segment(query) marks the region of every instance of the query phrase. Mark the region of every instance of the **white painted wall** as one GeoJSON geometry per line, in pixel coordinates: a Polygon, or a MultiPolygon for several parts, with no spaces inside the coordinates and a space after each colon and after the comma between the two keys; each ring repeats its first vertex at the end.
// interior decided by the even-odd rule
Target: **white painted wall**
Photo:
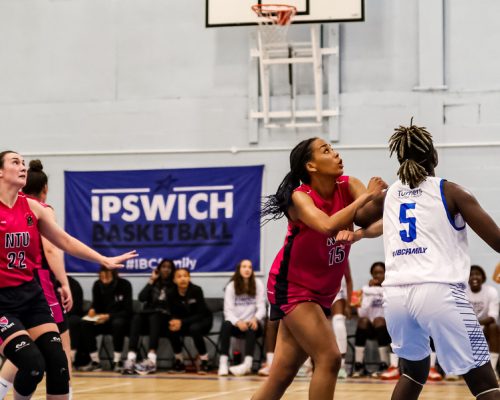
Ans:
{"type": "MultiPolygon", "coordinates": [[[[60,221],[64,220],[63,170],[109,170],[265,164],[264,190],[266,194],[276,189],[287,170],[288,152],[300,139],[323,133],[319,131],[261,131],[259,145],[248,146],[248,76],[251,27],[205,29],[203,1],[187,0],[181,2],[150,0],[0,0],[0,126],[1,148],[18,150],[29,158],[41,157],[50,178],[50,201],[56,208],[60,221]],[[231,147],[252,151],[230,152],[231,147]],[[104,154],[114,152],[131,152],[127,154],[104,154]],[[160,150],[154,154],[147,153],[151,149],[160,150]]],[[[418,0],[366,2],[366,22],[341,25],[341,115],[339,148],[346,164],[346,172],[365,181],[372,175],[381,175],[388,181],[395,179],[396,161],[390,160],[384,147],[395,125],[407,124],[413,115],[416,123],[427,126],[441,145],[439,175],[460,183],[471,190],[496,221],[500,221],[500,165],[498,161],[500,137],[500,54],[497,48],[500,41],[500,27],[494,17],[500,13],[500,3],[494,0],[444,0],[444,64],[446,91],[421,92],[413,90],[419,83],[419,42],[418,0]],[[462,147],[449,147],[454,143],[470,144],[462,147]]],[[[351,261],[356,288],[368,280],[368,269],[372,262],[382,258],[381,239],[358,243],[352,250],[351,261]]],[[[284,237],[285,225],[284,221],[263,227],[263,269],[268,269],[284,237]]],[[[490,275],[499,257],[470,232],[472,262],[482,265],[490,275]]],[[[209,296],[220,296],[226,278],[195,278],[209,296]]],[[[145,278],[133,278],[135,294],[142,288],[145,278]]],[[[82,280],[88,298],[93,277],[82,280]]]]}

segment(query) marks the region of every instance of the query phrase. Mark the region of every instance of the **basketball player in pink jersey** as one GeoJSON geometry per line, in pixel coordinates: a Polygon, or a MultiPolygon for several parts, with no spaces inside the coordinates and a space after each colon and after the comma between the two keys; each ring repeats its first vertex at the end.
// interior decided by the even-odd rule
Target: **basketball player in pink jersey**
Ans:
{"type": "Polygon", "coordinates": [[[40,233],[58,247],[76,257],[96,262],[110,268],[121,268],[124,261],[137,256],[137,252],[133,251],[114,257],[106,257],[96,252],[69,235],[56,224],[47,207],[19,192],[25,186],[27,173],[22,156],[12,151],[0,152],[0,352],[16,366],[18,371],[14,380],[14,399],[29,399],[46,372],[47,399],[67,400],[69,396],[69,379],[68,362],[61,344],[61,338],[40,285],[34,279],[34,270],[40,268],[42,259],[40,233]]]}
{"type": "Polygon", "coordinates": [[[384,310],[393,350],[399,357],[402,374],[392,394],[392,400],[417,400],[428,377],[430,365],[430,353],[429,336],[433,339],[439,363],[447,374],[462,375],[472,394],[479,400],[500,399],[497,381],[490,360],[487,343],[480,325],[465,292],[470,268],[466,225],[470,226],[480,238],[494,250],[500,253],[500,229],[471,193],[456,184],[435,176],[435,171],[438,161],[431,134],[424,128],[416,126],[411,123],[409,127],[400,126],[391,137],[389,144],[391,154],[396,153],[400,166],[398,172],[399,180],[393,183],[385,194],[385,200],[373,202],[358,213],[359,219],[369,223],[369,216],[378,219],[383,208],[383,232],[386,262],[386,271],[384,283],[384,310]]]}
{"type": "MultiPolygon", "coordinates": [[[[42,237],[42,268],[35,270],[35,276],[43,290],[46,299],[58,328],[62,341],[62,345],[68,359],[69,370],[71,373],[71,350],[68,323],[65,316],[66,312],[71,310],[73,302],[68,280],[65,269],[63,252],[46,239],[42,237]]],[[[38,200],[43,204],[46,202],[48,190],[48,178],[43,170],[43,166],[40,160],[31,160],[27,174],[27,184],[22,188],[23,193],[38,200]]],[[[17,369],[8,359],[2,366],[0,373],[0,399],[3,399],[10,388],[17,372],[17,369]]],[[[54,219],[55,222],[55,214],[50,206],[47,206],[54,219]]]]}
{"type": "Polygon", "coordinates": [[[269,197],[262,214],[276,220],[285,215],[289,221],[285,243],[272,264],[267,287],[272,320],[281,319],[274,358],[268,379],[254,395],[253,400],[271,400],[281,398],[307,357],[311,357],[315,367],[310,384],[309,398],[315,400],[332,400],[341,359],[332,326],[327,317],[330,313],[330,307],[340,287],[348,261],[350,242],[370,235],[370,229],[351,232],[357,210],[382,191],[387,185],[379,178],[372,178],[367,190],[359,180],[353,177],[343,176],[343,164],[339,155],[324,139],[313,138],[300,142],[290,153],[290,171],[280,185],[276,194],[269,197]]]}

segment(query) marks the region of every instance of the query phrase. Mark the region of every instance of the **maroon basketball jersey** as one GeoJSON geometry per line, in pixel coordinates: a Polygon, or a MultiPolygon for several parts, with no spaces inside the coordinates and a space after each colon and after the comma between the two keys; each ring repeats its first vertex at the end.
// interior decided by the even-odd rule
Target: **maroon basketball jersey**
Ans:
{"type": "MultiPolygon", "coordinates": [[[[294,222],[289,221],[287,234],[284,245],[273,262],[269,276],[268,285],[268,296],[270,303],[278,305],[297,303],[307,301],[314,301],[326,308],[330,307],[340,287],[342,278],[348,263],[350,245],[343,245],[335,242],[336,234],[326,235],[310,228],[299,220],[294,222]]],[[[310,186],[304,184],[294,190],[303,192],[311,197],[316,207],[330,216],[334,214],[350,204],[353,200],[349,190],[349,176],[343,176],[339,178],[332,198],[327,201],[320,197],[310,186]]]]}
{"type": "Polygon", "coordinates": [[[40,267],[41,263],[41,254],[40,235],[38,229],[38,221],[35,215],[30,208],[26,197],[23,193],[19,193],[17,200],[11,209],[0,201],[0,288],[18,286],[23,283],[33,279],[33,270],[40,267]]]}

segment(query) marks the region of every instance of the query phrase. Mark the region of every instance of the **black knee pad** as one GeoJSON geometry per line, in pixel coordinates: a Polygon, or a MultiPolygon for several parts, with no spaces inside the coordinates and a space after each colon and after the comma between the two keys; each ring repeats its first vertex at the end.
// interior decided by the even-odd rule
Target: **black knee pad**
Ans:
{"type": "Polygon", "coordinates": [[[375,328],[378,344],[381,346],[388,346],[391,342],[392,341],[387,329],[388,328],[384,325],[379,327],[375,328]]]}
{"type": "Polygon", "coordinates": [[[365,346],[368,336],[368,330],[357,327],[355,334],[355,346],[365,346]]]}
{"type": "Polygon", "coordinates": [[[43,378],[45,367],[44,357],[36,345],[28,335],[20,335],[11,340],[4,348],[4,355],[17,367],[18,371],[15,377],[13,387],[21,396],[28,396],[34,392],[38,384],[43,378]]]}
{"type": "Polygon", "coordinates": [[[69,394],[69,378],[70,380],[67,358],[62,346],[62,341],[58,332],[47,332],[39,337],[35,342],[38,347],[44,356],[46,365],[46,382],[47,394],[54,395],[69,394]]]}
{"type": "Polygon", "coordinates": [[[424,359],[417,361],[412,361],[400,358],[400,362],[401,374],[407,376],[414,381],[422,385],[426,383],[428,377],[430,366],[430,355],[424,359]]]}

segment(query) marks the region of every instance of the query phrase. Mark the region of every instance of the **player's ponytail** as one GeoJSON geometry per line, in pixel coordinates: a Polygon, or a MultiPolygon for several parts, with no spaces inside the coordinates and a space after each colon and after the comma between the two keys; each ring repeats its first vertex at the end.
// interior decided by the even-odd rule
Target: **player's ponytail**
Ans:
{"type": "Polygon", "coordinates": [[[44,189],[48,183],[48,178],[43,170],[43,166],[40,160],[37,159],[30,161],[27,175],[27,179],[26,184],[22,190],[23,192],[27,194],[35,197],[39,197],[41,193],[44,189]]]}
{"type": "Polygon", "coordinates": [[[307,184],[310,183],[310,177],[305,164],[311,160],[312,153],[311,144],[317,138],[310,138],[299,143],[290,153],[290,170],[281,183],[274,195],[267,196],[261,211],[261,218],[264,218],[264,224],[270,220],[280,219],[284,216],[288,216],[288,209],[292,203],[291,197],[293,192],[302,182],[307,184]]]}
{"type": "Polygon", "coordinates": [[[398,176],[402,183],[408,185],[413,189],[426,179],[426,177],[432,174],[437,163],[437,155],[434,148],[431,134],[427,131],[425,127],[419,127],[412,124],[413,118],[412,117],[409,127],[399,126],[389,140],[390,156],[395,152],[401,165],[398,171],[398,176]]]}

